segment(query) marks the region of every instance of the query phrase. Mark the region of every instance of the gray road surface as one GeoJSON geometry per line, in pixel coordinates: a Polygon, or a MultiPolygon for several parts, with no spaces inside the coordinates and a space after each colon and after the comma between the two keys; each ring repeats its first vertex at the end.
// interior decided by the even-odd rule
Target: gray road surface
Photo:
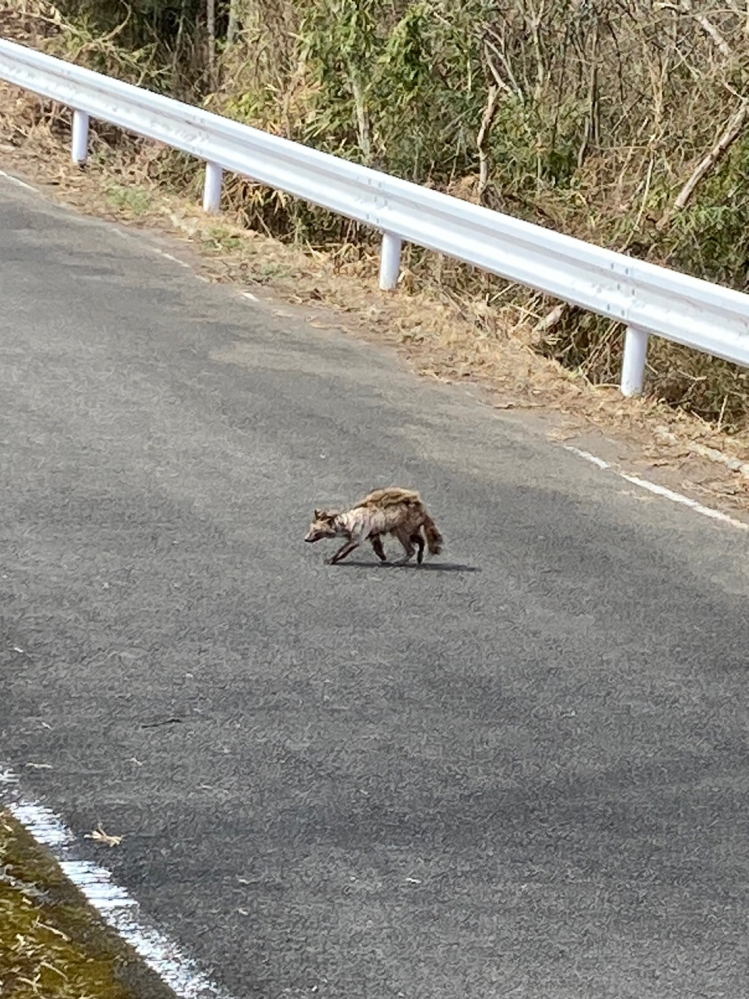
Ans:
{"type": "Polygon", "coordinates": [[[22,774],[24,791],[59,811],[80,836],[98,824],[126,838],[116,850],[86,842],[90,855],[111,868],[157,922],[238,997],[342,999],[677,999],[749,996],[749,766],[747,698],[747,535],[627,486],[456,390],[418,382],[387,353],[273,314],[229,289],[211,286],[108,225],[78,218],[0,180],[1,661],[0,755],[22,774]],[[369,550],[338,568],[322,564],[332,547],[301,542],[316,504],[352,500],[377,484],[419,487],[446,537],[446,552],[420,569],[380,569],[369,550]]]}

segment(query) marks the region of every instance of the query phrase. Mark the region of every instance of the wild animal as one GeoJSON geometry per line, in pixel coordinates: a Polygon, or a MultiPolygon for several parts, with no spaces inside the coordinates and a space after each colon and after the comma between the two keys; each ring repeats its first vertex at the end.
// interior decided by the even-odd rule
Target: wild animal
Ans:
{"type": "Polygon", "coordinates": [[[317,509],[304,540],[313,543],[325,538],[344,537],[346,543],[326,562],[335,564],[345,558],[368,538],[381,563],[387,562],[382,542],[383,535],[391,534],[399,540],[405,551],[405,557],[395,564],[405,564],[417,553],[417,563],[422,563],[425,546],[434,555],[441,553],[443,539],[418,492],[398,487],[390,487],[373,491],[349,510],[317,509]]]}

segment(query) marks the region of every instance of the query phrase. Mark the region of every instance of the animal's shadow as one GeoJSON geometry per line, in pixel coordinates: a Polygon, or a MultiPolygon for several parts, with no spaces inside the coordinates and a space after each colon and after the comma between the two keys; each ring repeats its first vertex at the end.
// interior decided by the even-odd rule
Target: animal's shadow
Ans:
{"type": "Polygon", "coordinates": [[[369,562],[354,560],[344,560],[335,564],[334,568],[342,568],[347,567],[363,569],[376,569],[382,571],[390,569],[435,572],[459,572],[474,573],[481,572],[481,568],[457,563],[448,563],[426,562],[419,564],[415,562],[411,562],[401,565],[394,562],[383,563],[379,562],[369,562]]]}

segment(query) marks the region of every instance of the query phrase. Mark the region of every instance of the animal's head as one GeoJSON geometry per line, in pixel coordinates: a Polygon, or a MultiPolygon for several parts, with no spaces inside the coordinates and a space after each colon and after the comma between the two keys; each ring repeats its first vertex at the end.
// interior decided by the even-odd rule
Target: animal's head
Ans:
{"type": "Polygon", "coordinates": [[[336,537],[339,532],[336,521],[340,511],[336,510],[316,510],[314,512],[314,517],[305,538],[305,542],[315,542],[325,538],[329,538],[336,537]]]}

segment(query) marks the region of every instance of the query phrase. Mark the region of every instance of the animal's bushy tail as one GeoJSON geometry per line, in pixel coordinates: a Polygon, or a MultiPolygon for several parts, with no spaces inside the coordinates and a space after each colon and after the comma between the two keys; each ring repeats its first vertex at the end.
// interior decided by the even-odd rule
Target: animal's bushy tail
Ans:
{"type": "Polygon", "coordinates": [[[430,553],[436,555],[440,554],[442,550],[443,540],[444,540],[435,523],[428,513],[425,512],[423,525],[428,548],[430,553]]]}

